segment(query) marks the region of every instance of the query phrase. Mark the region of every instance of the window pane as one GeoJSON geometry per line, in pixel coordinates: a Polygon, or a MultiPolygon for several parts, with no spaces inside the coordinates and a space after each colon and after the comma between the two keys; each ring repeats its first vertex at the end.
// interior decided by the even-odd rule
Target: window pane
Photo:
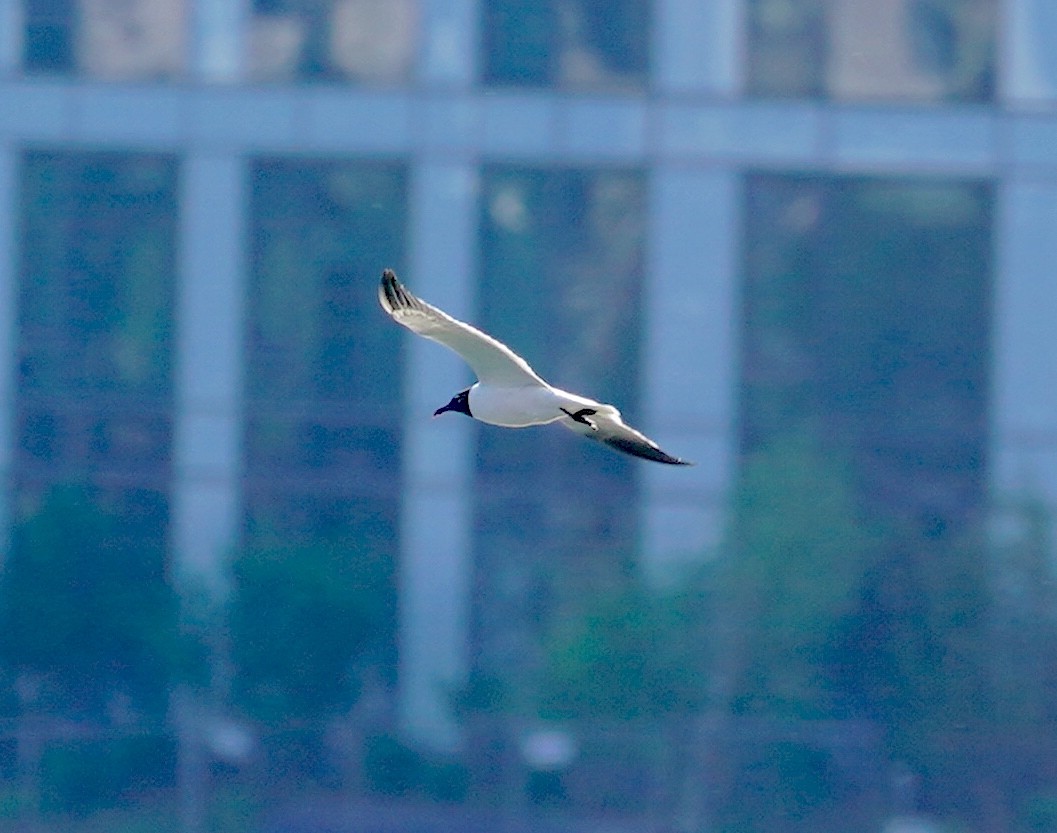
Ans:
{"type": "Polygon", "coordinates": [[[129,488],[168,489],[172,411],[172,317],[176,223],[176,163],[174,158],[144,155],[28,153],[22,167],[23,221],[19,328],[19,478],[23,483],[80,481],[87,477],[129,488]]]}
{"type": "Polygon", "coordinates": [[[405,81],[410,73],[418,38],[418,0],[254,0],[249,32],[249,75],[259,80],[313,79],[351,79],[365,81],[405,81]]]}
{"type": "Polygon", "coordinates": [[[16,592],[4,609],[5,657],[24,678],[39,681],[39,703],[50,709],[102,716],[119,691],[134,714],[164,715],[177,603],[166,581],[173,395],[173,303],[175,276],[177,163],[172,157],[107,153],[37,153],[23,155],[21,170],[21,211],[18,318],[17,446],[15,450],[12,549],[4,578],[16,592]]]}
{"type": "Polygon", "coordinates": [[[182,0],[62,0],[24,0],[25,28],[23,64],[27,72],[82,73],[93,77],[111,79],[172,78],[185,69],[187,9],[182,0]]]}
{"type": "Polygon", "coordinates": [[[994,68],[997,28],[997,3],[988,0],[749,0],[749,89],[753,94],[765,96],[827,96],[839,99],[990,100],[994,91],[994,68]]]}
{"type": "Polygon", "coordinates": [[[253,164],[251,270],[247,367],[245,542],[249,553],[337,572],[352,582],[369,581],[382,633],[376,635],[381,674],[391,683],[395,672],[395,571],[399,553],[399,504],[401,457],[401,420],[393,418],[402,401],[402,334],[378,308],[376,286],[383,266],[401,267],[405,245],[407,187],[404,167],[392,164],[263,159],[253,164]]]}
{"type": "Polygon", "coordinates": [[[400,462],[400,421],[391,417],[401,399],[401,342],[399,330],[377,309],[376,282],[383,266],[399,267],[403,257],[406,210],[406,177],[401,166],[375,163],[339,163],[298,160],[260,160],[253,168],[252,221],[253,268],[250,307],[247,438],[247,531],[250,542],[303,543],[309,536],[369,535],[395,551],[400,462]]]}
{"type": "Polygon", "coordinates": [[[39,681],[39,703],[45,708],[99,716],[119,691],[133,714],[163,715],[174,635],[176,602],[166,578],[173,401],[173,316],[177,222],[177,163],[173,157],[135,154],[30,152],[21,158],[21,212],[17,347],[19,363],[16,406],[18,444],[15,451],[12,553],[4,574],[16,593],[5,601],[4,635],[18,634],[4,645],[5,656],[25,678],[39,681]]]}
{"type": "Polygon", "coordinates": [[[760,175],[748,180],[748,230],[743,332],[742,449],[747,455],[789,438],[808,437],[838,457],[850,458],[866,506],[882,519],[959,528],[982,506],[986,483],[992,197],[988,186],[974,183],[931,181],[918,182],[760,175]]]}
{"type": "Polygon", "coordinates": [[[555,86],[579,88],[642,88],[647,81],[650,32],[650,5],[646,0],[497,0],[484,4],[484,80],[491,84],[527,86],[555,86]]]}
{"type": "MultiPolygon", "coordinates": [[[[483,276],[478,294],[481,324],[527,359],[544,378],[558,386],[616,404],[633,425],[637,415],[642,271],[645,221],[645,178],[637,172],[521,169],[498,167],[485,170],[483,185],[483,276]]],[[[524,667],[531,660],[541,631],[581,596],[610,588],[633,567],[636,542],[637,468],[642,464],[554,425],[515,431],[483,426],[478,431],[475,538],[477,583],[488,603],[479,608],[478,636],[487,673],[524,667]]]]}

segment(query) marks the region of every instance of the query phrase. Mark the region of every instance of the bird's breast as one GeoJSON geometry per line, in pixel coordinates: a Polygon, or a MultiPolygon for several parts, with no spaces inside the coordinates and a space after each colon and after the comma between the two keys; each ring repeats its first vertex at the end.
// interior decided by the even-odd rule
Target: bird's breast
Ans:
{"type": "Polygon", "coordinates": [[[525,427],[550,423],[565,416],[561,410],[564,400],[554,389],[537,386],[515,387],[499,387],[477,384],[469,390],[469,408],[473,417],[483,422],[504,427],[525,427]]]}

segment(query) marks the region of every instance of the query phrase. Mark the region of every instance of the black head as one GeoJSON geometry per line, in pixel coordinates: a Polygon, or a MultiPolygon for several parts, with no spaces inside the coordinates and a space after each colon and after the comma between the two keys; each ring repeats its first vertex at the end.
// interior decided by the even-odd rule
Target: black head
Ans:
{"type": "Polygon", "coordinates": [[[452,411],[464,414],[472,417],[469,407],[468,400],[469,388],[460,392],[453,397],[448,404],[436,410],[434,414],[435,417],[445,412],[452,411]]]}

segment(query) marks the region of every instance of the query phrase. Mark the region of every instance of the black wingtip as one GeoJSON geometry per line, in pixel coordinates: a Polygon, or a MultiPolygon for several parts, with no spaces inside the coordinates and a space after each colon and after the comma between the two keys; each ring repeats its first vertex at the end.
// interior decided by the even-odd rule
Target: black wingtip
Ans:
{"type": "Polygon", "coordinates": [[[394,271],[390,267],[383,270],[381,278],[381,289],[389,300],[393,301],[402,287],[394,271]]]}
{"type": "Polygon", "coordinates": [[[398,281],[395,274],[392,269],[386,268],[382,273],[378,294],[382,306],[386,312],[391,313],[396,309],[398,281]]]}
{"type": "Polygon", "coordinates": [[[382,273],[379,291],[379,296],[384,307],[390,312],[402,309],[412,309],[421,308],[421,302],[410,293],[399,281],[394,271],[390,268],[385,268],[382,273]]]}
{"type": "Polygon", "coordinates": [[[663,457],[653,457],[647,458],[655,461],[671,465],[684,466],[693,466],[697,464],[695,462],[671,456],[663,452],[662,451],[663,457]]]}
{"type": "Polygon", "coordinates": [[[655,446],[619,437],[610,437],[603,440],[604,443],[620,451],[636,457],[670,465],[692,466],[694,463],[668,454],[655,446]]]}

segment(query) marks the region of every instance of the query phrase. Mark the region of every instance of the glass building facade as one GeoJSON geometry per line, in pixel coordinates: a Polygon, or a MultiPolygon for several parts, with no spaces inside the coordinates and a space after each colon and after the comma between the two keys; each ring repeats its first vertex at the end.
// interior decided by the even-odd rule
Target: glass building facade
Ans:
{"type": "Polygon", "coordinates": [[[1057,361],[1048,345],[1057,302],[1057,51],[1057,16],[1049,0],[824,0],[795,4],[765,0],[565,0],[543,3],[419,0],[55,2],[0,0],[0,528],[31,512],[48,485],[84,479],[167,548],[171,570],[221,585],[233,547],[295,542],[309,533],[376,543],[399,565],[395,649],[401,721],[410,732],[444,746],[456,733],[444,687],[517,656],[532,664],[533,629],[579,591],[639,569],[659,583],[717,547],[739,460],[797,425],[838,446],[861,464],[861,487],[878,513],[949,527],[981,511],[987,495],[1029,492],[1057,505],[1057,361]],[[383,266],[396,267],[416,293],[508,341],[553,383],[613,402],[664,447],[699,464],[680,472],[623,459],[554,431],[498,432],[454,418],[431,423],[428,414],[471,380],[457,359],[398,330],[377,309],[374,285],[383,266]],[[885,350],[897,341],[914,345],[910,359],[885,350]],[[872,240],[856,236],[866,217],[879,229],[872,240]],[[869,364],[850,347],[869,339],[869,364]]]}

